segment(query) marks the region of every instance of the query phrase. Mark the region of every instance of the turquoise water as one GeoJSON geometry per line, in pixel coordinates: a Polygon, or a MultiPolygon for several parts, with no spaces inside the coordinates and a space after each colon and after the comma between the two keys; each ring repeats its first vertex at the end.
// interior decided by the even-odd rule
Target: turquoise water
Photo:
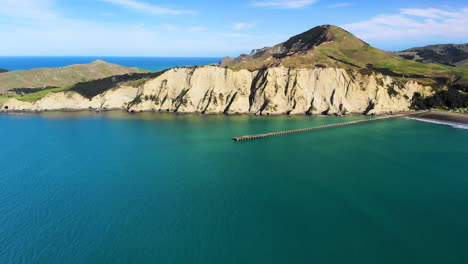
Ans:
{"type": "Polygon", "coordinates": [[[385,121],[239,143],[230,140],[234,136],[306,127],[355,120],[363,117],[289,117],[207,116],[152,114],[130,115],[113,111],[105,114],[81,113],[50,113],[38,115],[0,115],[0,137],[2,141],[0,155],[0,263],[285,263],[468,263],[468,130],[402,119],[385,121]]]}
{"type": "Polygon", "coordinates": [[[42,57],[39,56],[35,57],[0,57],[0,68],[11,70],[20,70],[36,68],[53,67],[61,67],[76,64],[84,64],[92,62],[99,59],[109,62],[129,67],[134,67],[154,71],[162,70],[178,66],[191,66],[206,65],[220,62],[221,58],[193,58],[147,57],[107,57],[103,56],[85,57],[42,57]]]}

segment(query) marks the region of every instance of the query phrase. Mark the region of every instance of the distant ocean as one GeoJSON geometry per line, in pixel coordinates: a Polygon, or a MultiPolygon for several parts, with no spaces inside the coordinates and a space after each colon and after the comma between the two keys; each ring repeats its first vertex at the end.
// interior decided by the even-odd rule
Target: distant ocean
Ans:
{"type": "Polygon", "coordinates": [[[107,62],[129,67],[136,67],[142,69],[153,71],[162,70],[178,66],[191,66],[206,65],[220,62],[222,58],[186,58],[180,57],[176,58],[166,57],[101,57],[97,56],[93,57],[74,57],[70,56],[66,57],[46,57],[42,56],[40,57],[0,57],[0,68],[10,70],[21,70],[37,68],[61,67],[76,64],[84,64],[92,62],[99,59],[107,62]]]}

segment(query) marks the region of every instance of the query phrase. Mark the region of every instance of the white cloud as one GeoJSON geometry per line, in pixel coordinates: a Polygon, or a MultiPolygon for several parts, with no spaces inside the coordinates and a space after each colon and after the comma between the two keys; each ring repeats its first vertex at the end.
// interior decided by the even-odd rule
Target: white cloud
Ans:
{"type": "Polygon", "coordinates": [[[449,12],[438,9],[433,8],[430,8],[426,9],[401,9],[401,14],[406,15],[414,16],[418,17],[431,18],[452,17],[459,17],[459,13],[455,12],[449,12]]]}
{"type": "Polygon", "coordinates": [[[125,21],[117,22],[112,19],[98,20],[104,16],[118,13],[103,13],[99,9],[95,19],[75,19],[64,16],[55,5],[59,0],[0,0],[0,35],[1,43],[0,56],[107,56],[223,56],[227,55],[236,56],[253,48],[271,45],[283,41],[285,37],[270,33],[258,34],[240,34],[241,32],[198,33],[204,37],[194,37],[195,33],[187,32],[204,32],[209,29],[200,24],[175,24],[161,22],[156,24],[150,21],[138,19],[134,22],[125,21]]]}
{"type": "Polygon", "coordinates": [[[184,26],[172,24],[159,25],[127,22],[109,22],[85,20],[66,18],[55,10],[52,1],[40,0],[16,0],[12,1],[0,0],[5,8],[0,10],[0,16],[9,19],[0,21],[0,34],[1,44],[0,56],[65,56],[183,56],[214,56],[235,55],[256,46],[265,41],[266,37],[271,38],[271,35],[263,35],[253,36],[241,34],[236,35],[226,34],[222,37],[215,33],[206,35],[202,38],[194,38],[193,34],[181,34],[181,32],[202,32],[208,29],[201,25],[184,26]],[[40,12],[24,11],[25,7],[36,6],[40,12]],[[8,16],[4,13],[8,12],[8,16]]]}
{"type": "Polygon", "coordinates": [[[333,4],[326,6],[329,8],[335,8],[346,7],[354,5],[352,3],[342,2],[344,3],[339,3],[333,4]]]}
{"type": "Polygon", "coordinates": [[[189,26],[188,31],[193,32],[198,32],[207,31],[208,29],[207,27],[201,26],[192,26],[194,27],[190,27],[189,26]]]}
{"type": "Polygon", "coordinates": [[[245,22],[238,22],[240,23],[235,23],[233,26],[234,29],[237,30],[241,30],[248,29],[252,28],[256,26],[257,22],[253,22],[249,23],[245,22]]]}
{"type": "Polygon", "coordinates": [[[177,31],[179,29],[177,25],[171,24],[164,24],[162,26],[161,24],[161,28],[164,30],[169,31],[177,31]]]}
{"type": "Polygon", "coordinates": [[[368,20],[344,25],[341,26],[349,31],[366,40],[393,40],[398,39],[413,40],[417,40],[423,37],[442,37],[441,42],[446,42],[444,38],[463,38],[467,41],[468,31],[468,7],[455,12],[431,8],[427,9],[401,9],[398,14],[382,14],[368,20]]]}
{"type": "Polygon", "coordinates": [[[99,0],[102,1],[107,2],[123,6],[124,7],[146,12],[154,14],[165,14],[172,15],[191,14],[195,14],[198,12],[191,10],[175,9],[158,6],[145,2],[143,2],[135,0],[99,0]]]}
{"type": "Polygon", "coordinates": [[[256,1],[252,3],[253,6],[262,7],[267,7],[283,9],[298,9],[306,7],[311,5],[317,2],[317,0],[270,0],[266,1],[256,1]]]}
{"type": "Polygon", "coordinates": [[[12,17],[26,19],[45,20],[49,20],[57,18],[57,13],[52,10],[54,2],[50,0],[0,0],[0,15],[8,17],[12,17]]]}

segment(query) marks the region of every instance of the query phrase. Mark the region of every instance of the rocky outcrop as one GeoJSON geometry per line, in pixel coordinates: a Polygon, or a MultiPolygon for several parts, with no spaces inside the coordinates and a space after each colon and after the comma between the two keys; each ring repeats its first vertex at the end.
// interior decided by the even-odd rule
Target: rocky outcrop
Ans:
{"type": "Polygon", "coordinates": [[[294,68],[274,67],[251,72],[246,70],[235,71],[225,68],[213,66],[192,68],[176,68],[168,70],[159,76],[148,81],[139,88],[122,86],[94,97],[90,100],[74,92],[62,92],[49,94],[35,103],[26,103],[12,99],[4,104],[10,110],[53,110],[104,109],[126,109],[130,111],[157,111],[187,113],[226,114],[338,114],[378,114],[405,111],[409,110],[414,93],[418,92],[424,96],[431,94],[431,88],[423,86],[414,81],[402,82],[380,74],[363,75],[358,72],[336,68],[301,69],[294,68]]]}

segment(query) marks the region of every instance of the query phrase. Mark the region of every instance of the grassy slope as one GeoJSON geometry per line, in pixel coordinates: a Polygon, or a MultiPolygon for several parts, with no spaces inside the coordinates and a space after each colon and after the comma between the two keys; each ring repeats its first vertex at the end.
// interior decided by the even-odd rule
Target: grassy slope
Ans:
{"type": "Polygon", "coordinates": [[[103,61],[96,61],[92,63],[80,65],[73,65],[60,68],[46,68],[27,70],[13,71],[0,74],[0,94],[14,88],[32,88],[55,87],[61,87],[73,84],[78,82],[98,79],[116,75],[139,72],[143,72],[145,71],[135,68],[131,68],[113,64],[107,63],[103,61]]]}
{"type": "Polygon", "coordinates": [[[405,59],[418,60],[431,61],[436,63],[445,64],[449,64],[454,65],[458,67],[468,67],[468,44],[441,44],[439,45],[431,45],[423,47],[417,47],[405,50],[405,51],[397,52],[394,54],[400,56],[409,55],[414,57],[405,59]]]}
{"type": "MultiPolygon", "coordinates": [[[[311,52],[315,53],[319,53],[332,56],[359,66],[365,68],[367,64],[371,64],[377,68],[386,68],[394,72],[402,74],[414,74],[434,76],[447,76],[460,75],[467,79],[468,79],[468,68],[457,68],[440,64],[426,63],[421,63],[397,57],[393,53],[374,48],[361,41],[360,39],[337,27],[333,27],[332,31],[336,37],[335,41],[322,44],[315,50],[311,52]]],[[[335,65],[347,68],[354,68],[351,66],[345,64],[343,65],[335,65]]]]}
{"type": "Polygon", "coordinates": [[[83,96],[90,99],[96,95],[108,90],[116,87],[121,84],[125,83],[126,86],[139,87],[143,85],[147,81],[160,75],[166,71],[160,71],[156,72],[148,72],[119,75],[86,82],[82,82],[57,88],[45,89],[37,92],[21,95],[6,95],[0,96],[0,107],[7,101],[14,98],[23,101],[30,102],[34,102],[42,98],[48,94],[51,93],[63,91],[73,91],[77,92],[83,96]]]}
{"type": "Polygon", "coordinates": [[[10,99],[16,98],[17,99],[23,101],[29,102],[33,102],[38,100],[42,98],[46,95],[52,92],[56,92],[69,90],[69,89],[74,86],[70,85],[71,86],[68,86],[57,88],[46,89],[33,93],[22,95],[6,95],[0,96],[0,105],[1,105],[10,99]]]}
{"type": "Polygon", "coordinates": [[[333,41],[324,43],[305,54],[298,54],[284,58],[280,60],[271,58],[268,52],[256,59],[248,59],[245,61],[228,66],[234,70],[245,69],[253,70],[280,63],[286,67],[311,68],[316,68],[318,64],[324,65],[328,67],[337,67],[349,69],[359,69],[351,64],[356,65],[365,69],[367,64],[371,64],[377,68],[386,68],[396,73],[411,75],[412,74],[426,75],[435,77],[442,76],[450,77],[456,75],[463,76],[464,80],[468,80],[468,68],[458,67],[453,67],[439,64],[427,63],[421,63],[397,57],[393,53],[374,48],[370,46],[358,38],[344,30],[338,27],[332,26],[331,31],[335,37],[333,41]],[[350,64],[347,64],[333,59],[327,56],[330,56],[350,64]]]}

